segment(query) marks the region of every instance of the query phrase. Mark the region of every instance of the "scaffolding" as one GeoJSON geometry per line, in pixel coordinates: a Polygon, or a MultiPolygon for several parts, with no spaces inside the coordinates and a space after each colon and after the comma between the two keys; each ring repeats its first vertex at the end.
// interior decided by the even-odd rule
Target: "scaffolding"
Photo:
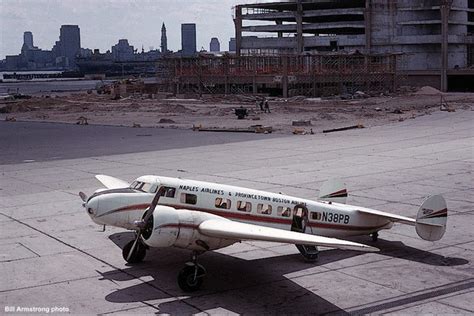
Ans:
{"type": "Polygon", "coordinates": [[[239,94],[250,93],[255,94],[264,93],[277,96],[289,97],[299,95],[316,97],[351,93],[361,91],[373,93],[391,92],[397,89],[401,78],[397,72],[397,63],[400,58],[398,54],[369,55],[357,53],[349,54],[330,53],[324,54],[289,55],[271,56],[237,56],[227,55],[219,57],[205,54],[190,58],[177,57],[163,58],[157,66],[161,90],[178,94],[239,94]]]}

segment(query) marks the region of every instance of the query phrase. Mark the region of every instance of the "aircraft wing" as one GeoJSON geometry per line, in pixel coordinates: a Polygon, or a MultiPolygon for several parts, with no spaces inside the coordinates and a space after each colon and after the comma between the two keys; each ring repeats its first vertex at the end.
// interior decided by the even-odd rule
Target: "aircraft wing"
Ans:
{"type": "Polygon", "coordinates": [[[416,219],[403,216],[389,213],[381,211],[369,209],[361,208],[362,209],[357,209],[357,212],[381,217],[388,219],[393,222],[399,222],[410,225],[415,225],[416,223],[416,219]]]}
{"type": "Polygon", "coordinates": [[[96,175],[95,178],[103,184],[106,188],[111,189],[115,189],[126,188],[130,186],[130,184],[120,179],[105,175],[96,175]]]}
{"type": "Polygon", "coordinates": [[[316,246],[320,246],[343,249],[372,252],[380,250],[377,248],[353,242],[332,238],[325,237],[290,231],[243,223],[233,221],[224,219],[211,219],[203,222],[198,226],[201,233],[210,237],[239,240],[251,240],[277,242],[295,244],[300,244],[316,246]]]}

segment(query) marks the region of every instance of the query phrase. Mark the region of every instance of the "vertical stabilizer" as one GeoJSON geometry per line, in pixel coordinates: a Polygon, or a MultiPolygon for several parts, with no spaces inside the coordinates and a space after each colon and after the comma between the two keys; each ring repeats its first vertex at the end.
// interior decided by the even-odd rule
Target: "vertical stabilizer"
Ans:
{"type": "Polygon", "coordinates": [[[416,232],[422,239],[430,241],[436,241],[441,239],[445,233],[448,213],[446,201],[444,199],[441,195],[433,195],[435,196],[428,197],[422,204],[418,212],[416,222],[416,232]]]}
{"type": "Polygon", "coordinates": [[[320,189],[319,196],[319,200],[328,201],[339,203],[346,203],[347,195],[347,190],[345,184],[339,179],[330,179],[323,184],[320,189]]]}

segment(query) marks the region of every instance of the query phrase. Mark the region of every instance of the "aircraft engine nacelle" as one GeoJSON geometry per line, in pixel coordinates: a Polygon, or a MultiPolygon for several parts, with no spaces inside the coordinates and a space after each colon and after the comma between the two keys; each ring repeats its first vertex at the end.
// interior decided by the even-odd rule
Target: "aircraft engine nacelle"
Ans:
{"type": "Polygon", "coordinates": [[[148,246],[161,248],[166,247],[175,247],[200,251],[212,250],[228,246],[236,242],[235,240],[220,239],[206,236],[200,233],[199,229],[199,225],[206,220],[213,219],[222,219],[222,218],[212,214],[196,211],[181,209],[176,209],[166,206],[158,205],[155,210],[147,225],[149,228],[145,230],[142,236],[144,241],[148,246]]]}

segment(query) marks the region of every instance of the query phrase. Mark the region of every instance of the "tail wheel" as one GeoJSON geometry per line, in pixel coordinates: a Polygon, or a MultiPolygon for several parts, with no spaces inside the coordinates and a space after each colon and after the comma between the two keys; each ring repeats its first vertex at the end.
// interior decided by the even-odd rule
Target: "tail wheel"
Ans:
{"type": "Polygon", "coordinates": [[[378,240],[378,236],[379,236],[378,232],[375,232],[370,235],[372,237],[372,241],[375,242],[379,241],[378,240]]]}
{"type": "Polygon", "coordinates": [[[191,264],[193,265],[188,264],[181,270],[178,276],[178,283],[181,289],[186,292],[192,292],[198,290],[201,286],[203,282],[203,278],[205,275],[205,270],[202,266],[191,264]]]}

